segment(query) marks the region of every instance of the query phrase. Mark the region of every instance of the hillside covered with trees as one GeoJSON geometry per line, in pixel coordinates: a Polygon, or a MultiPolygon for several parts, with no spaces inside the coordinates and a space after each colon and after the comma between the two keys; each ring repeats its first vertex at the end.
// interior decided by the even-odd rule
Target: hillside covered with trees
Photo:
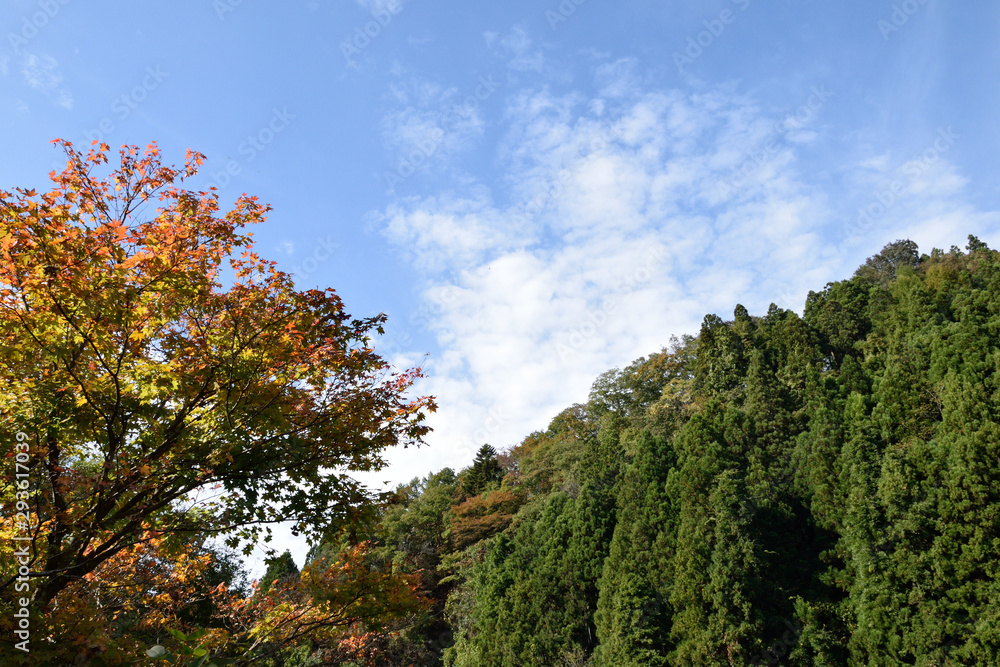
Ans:
{"type": "Polygon", "coordinates": [[[235,230],[265,212],[250,198],[220,219],[211,200],[170,188],[181,171],[160,172],[155,154],[124,160],[118,183],[139,197],[153,185],[166,189],[171,207],[145,230],[115,222],[115,210],[97,207],[105,198],[83,155],[71,166],[59,192],[101,225],[73,227],[57,198],[5,200],[3,451],[11,465],[24,453],[31,488],[5,481],[1,594],[14,610],[19,575],[15,536],[31,529],[32,655],[12,652],[17,622],[11,612],[2,618],[6,664],[135,664],[136,660],[191,664],[506,667],[636,667],[682,665],[1000,665],[1000,254],[970,235],[967,247],[921,254],[911,241],[892,242],[846,279],[809,293],[803,316],[773,305],[761,315],[737,305],[731,319],[707,314],[699,331],[596,379],[586,403],[566,407],[548,426],[506,449],[483,444],[471,468],[439,471],[375,498],[327,469],[377,469],[383,447],[420,440],[433,399],[403,399],[415,372],[383,379],[386,366],[365,343],[382,319],[350,320],[332,292],[298,292],[275,267],[248,253],[232,291],[220,293],[213,268],[231,249],[249,245],[235,230]],[[273,518],[266,501],[282,501],[314,544],[301,571],[286,553],[273,557],[262,580],[248,585],[239,555],[215,536],[253,536],[273,518]],[[185,504],[205,487],[227,490],[207,503],[185,504]],[[15,338],[25,330],[39,332],[34,348],[15,338]],[[171,216],[200,220],[197,234],[171,216]]]}
{"type": "Polygon", "coordinates": [[[914,242],[896,241],[871,258],[850,278],[810,293],[803,316],[773,306],[756,317],[737,305],[731,320],[706,315],[700,332],[595,380],[587,403],[567,407],[549,426],[501,454],[484,445],[473,467],[456,473],[449,468],[399,488],[368,534],[376,563],[417,576],[430,607],[413,624],[355,664],[487,666],[814,665],[1000,665],[1000,352],[1000,255],[972,236],[966,248],[920,255],[914,242]]]}
{"type": "Polygon", "coordinates": [[[475,495],[463,483],[474,471],[440,473],[403,488],[376,535],[387,557],[421,572],[440,612],[434,625],[408,636],[431,647],[444,636],[443,664],[461,666],[579,665],[612,666],[763,664],[815,665],[1000,664],[1000,333],[1000,256],[972,236],[967,248],[920,255],[912,241],[895,241],[865,263],[853,277],[810,293],[802,317],[772,305],[766,314],[754,317],[738,305],[731,320],[706,315],[700,333],[598,378],[586,404],[572,406],[499,458],[505,475],[475,495]]]}

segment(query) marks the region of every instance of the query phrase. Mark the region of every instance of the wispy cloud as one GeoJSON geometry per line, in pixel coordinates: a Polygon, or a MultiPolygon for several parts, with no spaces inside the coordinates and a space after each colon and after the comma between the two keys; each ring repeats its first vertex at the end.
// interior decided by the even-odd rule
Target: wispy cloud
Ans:
{"type": "Polygon", "coordinates": [[[1000,212],[979,210],[970,204],[969,180],[950,158],[967,139],[948,126],[942,126],[922,137],[923,149],[905,154],[887,151],[863,155],[845,169],[845,178],[853,192],[854,210],[849,212],[837,234],[838,239],[850,247],[876,248],[898,238],[911,238],[927,252],[933,247],[947,248],[964,238],[968,233],[986,235],[1000,223],[1000,212]]]}
{"type": "Polygon", "coordinates": [[[492,75],[481,75],[466,82],[463,87],[444,87],[424,79],[409,77],[402,79],[404,72],[401,67],[396,69],[401,80],[391,87],[390,96],[396,108],[384,116],[381,124],[383,139],[390,156],[383,175],[388,190],[392,191],[396,184],[405,180],[414,173],[433,165],[447,164],[458,154],[474,146],[484,133],[486,122],[484,116],[485,105],[492,95],[506,84],[492,75]]]}
{"type": "MultiPolygon", "coordinates": [[[[696,333],[706,312],[730,317],[736,303],[763,314],[771,303],[801,312],[808,291],[845,276],[889,240],[909,236],[928,250],[942,238],[957,239],[998,224],[997,213],[978,211],[964,200],[966,180],[940,149],[932,163],[921,163],[930,153],[899,160],[875,150],[855,161],[829,164],[829,172],[841,176],[837,184],[802,167],[807,161],[830,157],[828,126],[821,120],[828,91],[817,83],[802,86],[801,107],[770,111],[732,85],[689,91],[648,88],[633,59],[596,64],[591,95],[582,85],[557,94],[549,86],[505,89],[504,136],[494,157],[505,177],[492,185],[471,177],[431,196],[402,199],[372,216],[385,237],[424,278],[423,301],[436,313],[429,326],[443,351],[423,364],[428,375],[418,390],[438,396],[441,409],[432,418],[431,452],[393,454],[393,460],[445,465],[469,459],[484,441],[501,447],[514,443],[574,401],[582,401],[598,373],[662,348],[673,334],[696,333]],[[908,173],[894,208],[853,247],[843,235],[848,202],[867,200],[874,184],[890,184],[908,173]]],[[[511,59],[530,52],[526,42],[517,37],[511,59]]],[[[490,34],[487,42],[499,46],[502,36],[490,34]]]]}
{"type": "Polygon", "coordinates": [[[388,149],[404,156],[411,150],[418,149],[429,141],[442,143],[435,152],[440,158],[481,135],[484,125],[481,110],[476,104],[464,104],[460,90],[456,87],[445,88],[428,81],[411,80],[394,86],[391,91],[400,108],[384,116],[382,123],[383,136],[388,149]]]}
{"type": "Polygon", "coordinates": [[[522,25],[515,25],[502,32],[490,31],[482,33],[486,46],[498,61],[502,61],[512,81],[527,80],[534,76],[543,75],[547,81],[553,84],[565,84],[572,80],[574,63],[562,59],[547,57],[553,49],[551,44],[536,41],[522,25]]]}
{"type": "Polygon", "coordinates": [[[21,71],[25,81],[31,88],[45,94],[59,106],[71,111],[74,103],[72,95],[63,85],[63,77],[59,71],[56,59],[47,54],[39,56],[34,54],[25,52],[21,59],[21,71]]]}
{"type": "Polygon", "coordinates": [[[809,286],[821,285],[829,277],[816,259],[825,253],[816,229],[828,222],[822,200],[796,177],[793,159],[777,163],[771,180],[748,184],[738,200],[720,201],[717,184],[755,143],[754,120],[760,114],[749,100],[722,91],[688,96],[675,91],[643,92],[627,85],[591,101],[576,93],[557,95],[545,89],[516,91],[507,102],[508,129],[502,150],[508,176],[504,192],[473,183],[449,194],[401,201],[378,215],[385,236],[425,276],[428,302],[446,289],[452,298],[438,306],[431,328],[445,351],[424,366],[430,374],[422,390],[438,395],[442,408],[434,420],[435,438],[452,457],[470,455],[485,440],[502,446],[514,442],[574,400],[583,400],[594,377],[604,370],[660,348],[674,334],[696,331],[704,312],[716,310],[727,315],[738,301],[759,312],[776,294],[789,293],[789,306],[799,306],[809,286]],[[526,218],[525,201],[541,201],[526,218]]]}
{"type": "Polygon", "coordinates": [[[525,29],[515,25],[507,34],[494,37],[491,33],[486,36],[488,44],[495,47],[500,53],[508,57],[508,67],[515,70],[542,72],[545,65],[545,59],[542,50],[535,45],[525,29]]]}

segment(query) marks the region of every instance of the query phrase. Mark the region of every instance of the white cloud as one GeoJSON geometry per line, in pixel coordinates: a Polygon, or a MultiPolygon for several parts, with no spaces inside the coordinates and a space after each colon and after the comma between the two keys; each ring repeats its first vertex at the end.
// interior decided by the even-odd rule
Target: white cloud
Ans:
{"type": "Polygon", "coordinates": [[[8,67],[9,57],[5,56],[0,56],[0,75],[6,76],[8,72],[9,68],[8,67]]]}
{"type": "Polygon", "coordinates": [[[483,33],[484,42],[496,59],[503,62],[510,81],[527,80],[541,74],[546,81],[554,85],[571,83],[576,63],[547,56],[555,49],[551,43],[544,42],[536,42],[522,25],[513,25],[508,30],[501,32],[488,31],[483,33]]]}
{"type": "Polygon", "coordinates": [[[541,50],[536,48],[525,30],[519,26],[514,26],[507,34],[499,37],[498,44],[500,48],[508,57],[508,67],[515,70],[542,72],[545,67],[545,59],[541,50]]]}
{"type": "MultiPolygon", "coordinates": [[[[967,181],[941,150],[934,161],[894,161],[883,148],[843,168],[840,187],[802,171],[803,157],[815,160],[826,138],[818,107],[792,116],[764,113],[754,100],[728,86],[692,93],[644,90],[632,60],[596,65],[594,97],[573,90],[558,94],[546,87],[505,90],[504,135],[496,153],[505,177],[490,187],[474,180],[433,196],[403,199],[373,216],[383,235],[424,278],[423,304],[435,314],[429,325],[442,351],[426,361],[418,392],[437,396],[441,408],[431,419],[430,450],[389,453],[397,480],[445,466],[464,467],[484,441],[501,448],[515,443],[573,402],[584,400],[597,374],[662,348],[673,334],[696,333],[706,312],[730,318],[737,302],[761,315],[771,302],[801,312],[807,292],[848,275],[863,259],[894,238],[911,237],[926,249],[997,225],[998,215],[979,212],[962,202],[967,181]],[[844,237],[845,206],[907,175],[891,210],[851,243],[844,237]]],[[[486,35],[493,47],[531,53],[530,39],[486,35]]],[[[420,97],[417,90],[406,92],[407,103],[420,97]]]]}
{"type": "Polygon", "coordinates": [[[961,245],[970,232],[987,240],[1000,221],[998,212],[978,210],[967,201],[969,180],[950,158],[964,139],[951,132],[950,128],[940,128],[924,138],[924,148],[915,153],[908,153],[906,158],[885,151],[860,158],[846,170],[845,178],[854,188],[854,205],[836,236],[858,256],[870,255],[885,244],[901,238],[908,238],[918,243],[924,253],[935,247],[946,249],[955,244],[961,245]]]}
{"type": "Polygon", "coordinates": [[[385,236],[396,245],[422,270],[434,273],[454,268],[460,269],[479,265],[487,256],[510,247],[517,241],[505,233],[502,214],[483,199],[464,199],[452,200],[446,198],[426,200],[411,208],[397,205],[389,208],[383,217],[385,236]]]}
{"type": "MultiPolygon", "coordinates": [[[[790,154],[775,160],[773,178],[752,180],[728,201],[719,200],[718,183],[758,142],[757,126],[747,121],[759,114],[749,101],[721,93],[690,96],[671,91],[651,93],[623,90],[595,102],[573,92],[559,97],[544,89],[519,91],[510,96],[506,116],[509,127],[501,151],[508,168],[504,192],[493,192],[481,186],[450,194],[401,201],[378,215],[383,234],[427,279],[426,301],[446,290],[450,300],[438,303],[430,327],[444,351],[427,361],[419,392],[437,395],[441,408],[431,419],[433,448],[420,452],[425,463],[464,466],[484,441],[501,447],[514,443],[574,401],[584,400],[597,374],[666,345],[671,334],[696,333],[704,313],[716,311],[728,317],[738,301],[757,313],[785,293],[788,307],[800,308],[806,291],[831,278],[817,259],[824,253],[816,230],[828,221],[820,196],[799,183],[790,154]]],[[[398,453],[392,460],[416,460],[413,453],[398,453]]]]}
{"type": "Polygon", "coordinates": [[[629,93],[633,93],[639,89],[639,82],[636,74],[637,60],[633,58],[623,58],[612,62],[603,62],[595,68],[595,81],[600,90],[603,97],[620,98],[629,93]]]}
{"type": "MultiPolygon", "coordinates": [[[[414,173],[432,165],[446,164],[457,155],[474,146],[484,133],[485,127],[484,110],[488,99],[504,86],[504,82],[488,74],[467,81],[463,86],[444,87],[427,80],[408,76],[390,88],[390,97],[398,107],[384,116],[381,125],[383,140],[390,155],[386,170],[388,190],[392,190],[396,182],[409,178],[414,173]]],[[[394,67],[401,78],[405,75],[403,69],[394,67]]]]}
{"type": "Polygon", "coordinates": [[[44,93],[58,105],[68,110],[72,110],[74,102],[72,95],[66,88],[62,86],[63,78],[58,69],[58,62],[52,57],[48,55],[37,56],[26,52],[21,59],[21,71],[27,84],[33,89],[44,93]]]}

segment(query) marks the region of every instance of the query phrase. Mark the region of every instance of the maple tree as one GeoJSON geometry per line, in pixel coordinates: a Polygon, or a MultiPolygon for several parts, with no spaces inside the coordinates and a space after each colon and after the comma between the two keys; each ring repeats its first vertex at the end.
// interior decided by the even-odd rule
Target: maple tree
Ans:
{"type": "MultiPolygon", "coordinates": [[[[352,320],[333,289],[296,290],[291,277],[253,252],[247,225],[262,222],[270,209],[251,196],[241,195],[230,212],[220,214],[216,192],[181,190],[180,183],[195,174],[204,156],[189,150],[183,168],[163,166],[157,145],[122,147],[120,165],[103,179],[93,174],[108,161],[109,146],[98,144],[85,155],[58,139],[68,159],[65,171],[50,174],[56,188],[40,194],[29,188],[0,193],[0,455],[11,461],[16,432],[27,433],[30,446],[30,573],[34,606],[50,605],[61,590],[146,541],[174,534],[222,534],[232,543],[257,541],[274,521],[292,520],[296,531],[318,537],[353,520],[373,498],[348,472],[380,468],[385,447],[419,443],[429,429],[422,420],[435,406],[432,397],[409,398],[406,394],[420,370],[394,372],[368,345],[371,334],[383,332],[384,315],[352,320]]],[[[17,574],[6,563],[0,574],[0,591],[8,595],[17,574]]],[[[4,505],[13,506],[13,485],[3,490],[4,505]]]]}
{"type": "Polygon", "coordinates": [[[201,629],[215,643],[223,641],[230,636],[221,619],[217,619],[221,605],[234,605],[242,596],[238,581],[231,590],[212,575],[219,575],[220,555],[208,545],[203,537],[186,535],[159,537],[145,534],[134,548],[120,551],[83,577],[73,580],[56,598],[57,603],[44,618],[47,633],[60,641],[37,643],[31,647],[30,659],[51,664],[85,664],[85,657],[106,665],[128,664],[150,645],[179,627],[201,629]]]}

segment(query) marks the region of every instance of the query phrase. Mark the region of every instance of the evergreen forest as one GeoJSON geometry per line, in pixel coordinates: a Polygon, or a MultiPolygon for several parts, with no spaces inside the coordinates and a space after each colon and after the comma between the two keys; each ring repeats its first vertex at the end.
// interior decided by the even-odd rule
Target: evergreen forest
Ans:
{"type": "Polygon", "coordinates": [[[398,636],[399,664],[443,664],[457,667],[739,665],[1000,665],[1000,255],[972,236],[967,248],[921,254],[911,241],[896,241],[868,260],[852,277],[809,293],[803,316],[773,306],[760,317],[737,305],[730,320],[708,314],[698,335],[672,340],[670,346],[598,377],[585,404],[569,406],[540,431],[500,454],[484,445],[473,467],[456,473],[449,468],[399,488],[371,535],[383,562],[419,575],[432,605],[421,622],[398,636]]]}

